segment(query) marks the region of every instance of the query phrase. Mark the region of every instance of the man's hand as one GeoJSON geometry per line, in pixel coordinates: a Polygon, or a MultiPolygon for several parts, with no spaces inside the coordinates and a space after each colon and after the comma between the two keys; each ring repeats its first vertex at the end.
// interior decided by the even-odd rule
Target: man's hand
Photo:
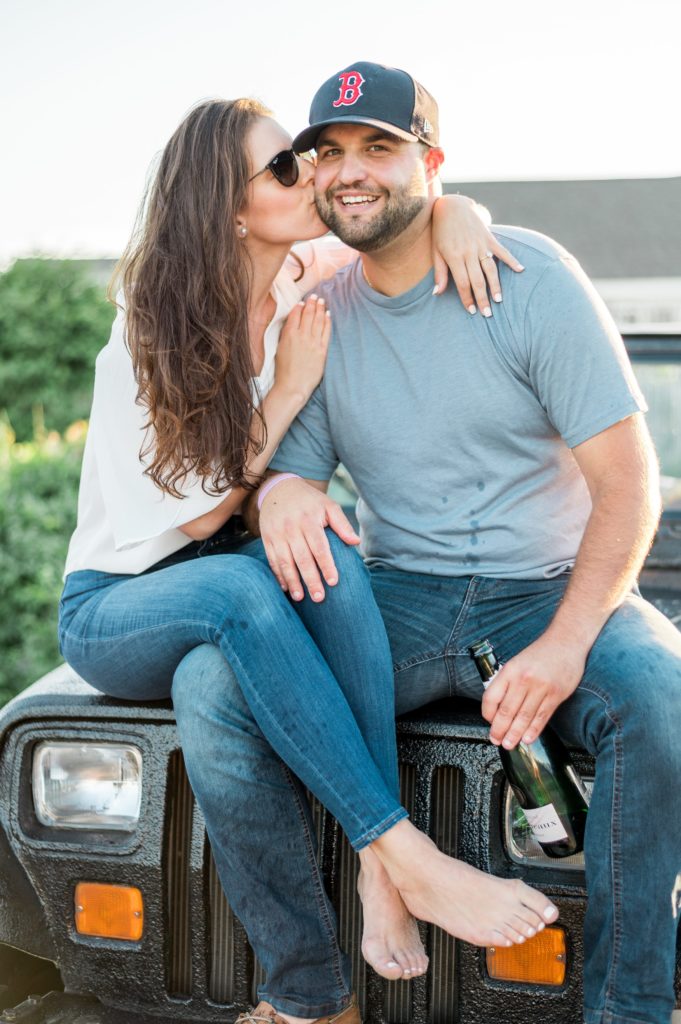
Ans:
{"type": "Polygon", "coordinates": [[[575,691],[584,673],[585,655],[573,644],[562,644],[547,632],[504,665],[485,692],[482,704],[482,715],[491,723],[490,738],[493,743],[510,750],[520,742],[531,743],[538,737],[557,707],[575,691]]]}
{"type": "Polygon", "coordinates": [[[259,528],[270,566],[282,587],[295,600],[302,600],[304,596],[300,575],[312,600],[318,602],[324,600],[324,587],[319,573],[330,587],[338,583],[338,575],[325,532],[325,527],[331,527],[345,544],[356,545],[360,540],[339,505],[324,493],[327,484],[320,482],[309,483],[301,479],[291,479],[280,483],[264,498],[260,512],[259,528]]]}
{"type": "Polygon", "coordinates": [[[511,750],[520,740],[530,743],[535,740],[557,707],[575,691],[582,677],[589,651],[609,616],[620,605],[635,582],[653,538],[660,510],[659,487],[656,457],[643,417],[637,412],[572,449],[591,494],[592,508],[566,591],[546,632],[505,665],[483,696],[482,713],[491,724],[490,740],[511,750]]]}

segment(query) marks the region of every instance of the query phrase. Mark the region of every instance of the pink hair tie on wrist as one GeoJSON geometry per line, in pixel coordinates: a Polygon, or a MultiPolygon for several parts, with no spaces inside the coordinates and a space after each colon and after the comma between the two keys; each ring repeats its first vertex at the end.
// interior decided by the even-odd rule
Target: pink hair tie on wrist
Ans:
{"type": "Polygon", "coordinates": [[[271,478],[262,486],[258,495],[257,502],[258,510],[261,510],[263,501],[269,492],[279,484],[288,479],[301,479],[300,475],[293,473],[283,473],[275,475],[271,478]]]}

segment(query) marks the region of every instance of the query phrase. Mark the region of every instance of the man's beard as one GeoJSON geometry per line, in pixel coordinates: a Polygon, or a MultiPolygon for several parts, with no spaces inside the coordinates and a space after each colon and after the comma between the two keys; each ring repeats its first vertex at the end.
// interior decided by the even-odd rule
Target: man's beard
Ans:
{"type": "Polygon", "coordinates": [[[386,197],[384,207],[381,213],[371,219],[360,216],[355,220],[341,215],[337,209],[333,192],[316,193],[315,199],[319,216],[329,229],[348,245],[362,252],[371,252],[382,248],[398,237],[427,205],[428,200],[425,196],[412,194],[407,186],[381,194],[386,197]]]}

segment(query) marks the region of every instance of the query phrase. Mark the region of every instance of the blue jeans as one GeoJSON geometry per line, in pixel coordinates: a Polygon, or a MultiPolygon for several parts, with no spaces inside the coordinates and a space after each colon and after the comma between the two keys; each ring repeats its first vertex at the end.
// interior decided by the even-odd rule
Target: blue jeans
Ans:
{"type": "Polygon", "coordinates": [[[350,964],[338,945],[336,921],[316,863],[312,824],[303,784],[335,815],[355,849],[361,849],[407,815],[399,803],[392,665],[385,629],[371,593],[369,575],[357,553],[336,540],[333,545],[340,581],[318,608],[308,599],[294,609],[268,568],[261,543],[223,535],[181,551],[139,577],[77,571],[67,578],[60,606],[59,636],[63,657],[90,684],[113,697],[155,701],[172,695],[189,778],[205,817],[218,872],[233,909],[243,923],[267,977],[259,994],[284,1012],[313,1017],[340,1011],[351,995],[350,964]]]}
{"type": "MultiPolygon", "coordinates": [[[[591,652],[579,690],[554,714],[553,724],[566,741],[583,747],[596,757],[597,771],[586,836],[586,860],[589,901],[585,924],[584,994],[586,1024],[668,1024],[674,1003],[673,984],[676,926],[671,913],[671,891],[681,863],[681,819],[675,810],[681,769],[681,635],[663,615],[635,594],[607,622],[591,652]],[[653,808],[659,813],[658,824],[650,821],[653,808]]],[[[394,664],[397,714],[448,696],[482,697],[481,681],[466,649],[475,641],[488,636],[505,661],[536,639],[550,622],[570,577],[536,581],[506,581],[479,577],[443,578],[376,568],[371,571],[372,588],[388,632],[394,664]]],[[[248,799],[268,808],[257,829],[248,832],[244,855],[238,853],[242,885],[256,886],[261,870],[266,884],[256,890],[262,915],[279,921],[289,893],[296,892],[295,906],[288,908],[293,923],[299,910],[300,878],[318,876],[305,845],[288,840],[301,813],[300,795],[280,782],[281,767],[271,749],[255,731],[235,678],[215,648],[199,647],[177,670],[173,692],[177,707],[184,703],[205,705],[207,692],[245,714],[239,728],[206,746],[201,713],[182,717],[185,757],[198,764],[224,759],[248,764],[248,799]],[[273,850],[271,820],[287,839],[285,844],[273,850]],[[253,875],[249,863],[258,850],[261,858],[253,875]]],[[[290,940],[283,933],[276,956],[289,968],[302,937],[295,931],[290,940]]],[[[235,800],[224,806],[226,819],[248,820],[248,809],[240,807],[240,794],[229,790],[235,800]]],[[[320,944],[329,920],[320,914],[316,922],[307,916],[304,925],[320,944]]],[[[304,613],[309,630],[324,609],[306,600],[304,613]]],[[[285,1010],[284,988],[274,996],[274,1004],[285,1010]]]]}
{"type": "MultiPolygon", "coordinates": [[[[586,1024],[669,1024],[674,1002],[673,984],[677,923],[671,914],[671,892],[681,864],[681,816],[678,812],[678,795],[681,782],[681,634],[660,612],[633,593],[606,623],[590,653],[578,691],[556,711],[551,722],[566,742],[583,747],[596,758],[596,774],[585,839],[586,879],[589,899],[585,923],[584,999],[586,1024]]],[[[484,577],[446,578],[377,569],[372,571],[372,587],[387,629],[393,654],[398,714],[452,694],[481,699],[482,685],[467,648],[477,640],[489,638],[505,662],[537,638],[549,624],[570,577],[533,581],[498,580],[484,577]]]]}
{"type": "MultiPolygon", "coordinates": [[[[668,1024],[673,1006],[673,974],[676,925],[671,913],[671,890],[681,862],[681,821],[674,810],[681,769],[681,636],[672,624],[640,597],[632,595],[606,624],[590,654],[580,688],[555,714],[553,724],[567,741],[583,746],[597,758],[597,775],[587,826],[586,853],[589,904],[585,925],[585,1019],[588,1024],[668,1024]],[[659,809],[661,826],[649,828],[651,808],[659,809]]],[[[280,761],[239,677],[239,665],[219,643],[195,646],[175,668],[172,693],[190,779],[205,812],[220,874],[233,907],[243,920],[269,975],[262,995],[283,1011],[312,1017],[341,1007],[349,983],[334,936],[335,923],[314,860],[308,812],[298,783],[280,761]]],[[[371,571],[372,588],[388,632],[394,665],[398,714],[451,694],[479,698],[483,689],[466,649],[470,643],[488,636],[506,661],[545,630],[563,593],[568,577],[537,581],[432,577],[377,568],[371,571]]],[[[339,653],[327,650],[333,630],[329,609],[346,611],[339,647],[374,617],[366,592],[355,607],[342,599],[349,575],[341,569],[341,582],[320,606],[306,600],[296,609],[330,664],[339,653]]],[[[361,776],[391,743],[366,740],[371,754],[362,753],[361,776]]],[[[374,689],[366,684],[349,703],[359,723],[362,700],[374,689]]],[[[376,725],[386,710],[386,688],[376,698],[376,725]]],[[[320,743],[317,762],[326,775],[328,749],[320,743]]],[[[110,670],[113,680],[120,678],[120,662],[110,670]]],[[[266,686],[263,699],[281,699],[266,686]]],[[[325,702],[318,705],[321,716],[329,711],[325,702]]],[[[343,552],[331,537],[337,559],[343,552]]],[[[377,733],[387,737],[385,722],[377,733]]],[[[348,801],[360,795],[349,790],[348,801]]],[[[345,674],[335,666],[337,680],[345,674]]]]}

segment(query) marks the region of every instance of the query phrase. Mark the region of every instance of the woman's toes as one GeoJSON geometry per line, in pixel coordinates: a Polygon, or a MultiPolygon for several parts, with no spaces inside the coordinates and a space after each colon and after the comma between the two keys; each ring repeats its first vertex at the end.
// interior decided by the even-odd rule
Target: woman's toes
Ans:
{"type": "Polygon", "coordinates": [[[370,964],[380,975],[388,980],[398,980],[402,978],[404,973],[402,966],[395,960],[391,959],[392,960],[385,961],[383,965],[377,964],[370,964]]]}
{"type": "Polygon", "coordinates": [[[427,958],[417,957],[410,962],[410,977],[418,977],[426,973],[428,966],[428,962],[427,958]]]}
{"type": "Polygon", "coordinates": [[[512,918],[511,923],[513,927],[527,937],[530,938],[534,936],[543,924],[535,913],[522,907],[512,918]]]}
{"type": "Polygon", "coordinates": [[[405,968],[403,978],[404,976],[404,980],[411,980],[417,977],[422,976],[425,972],[425,968],[418,966],[414,966],[409,968],[405,968]]]}
{"type": "Polygon", "coordinates": [[[381,976],[389,980],[399,980],[403,975],[403,965],[397,951],[391,950],[389,945],[376,940],[364,939],[362,943],[362,954],[367,963],[381,976]]]}
{"type": "Polygon", "coordinates": [[[501,930],[506,937],[511,940],[512,943],[517,944],[523,944],[526,940],[526,935],[524,934],[511,924],[505,924],[501,930]]]}

